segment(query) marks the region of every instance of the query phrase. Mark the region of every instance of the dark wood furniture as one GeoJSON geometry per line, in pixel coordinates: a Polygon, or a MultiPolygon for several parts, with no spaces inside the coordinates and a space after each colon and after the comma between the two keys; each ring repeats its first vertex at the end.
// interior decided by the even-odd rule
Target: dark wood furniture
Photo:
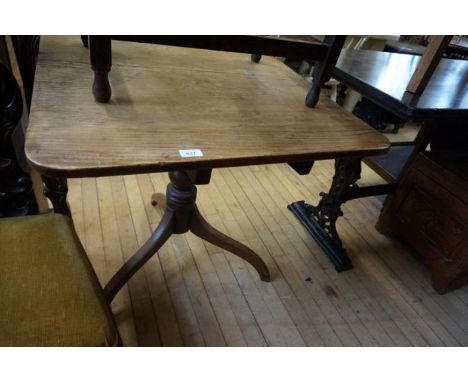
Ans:
{"type": "MultiPolygon", "coordinates": [[[[420,55],[424,54],[426,47],[417,43],[408,41],[387,41],[384,51],[388,52],[409,54],[416,55],[420,55]]],[[[454,36],[451,40],[444,53],[444,58],[461,59],[468,60],[468,38],[464,37],[454,36]]]]}
{"type": "Polygon", "coordinates": [[[209,183],[212,168],[287,162],[300,173],[309,172],[314,160],[353,156],[359,157],[384,152],[390,143],[381,135],[324,96],[313,110],[303,106],[303,95],[309,84],[276,59],[265,57],[260,65],[251,62],[245,54],[230,53],[174,47],[116,42],[114,46],[113,97],[110,103],[97,103],[90,95],[85,77],[90,79],[87,53],[76,38],[60,37],[42,37],[26,147],[26,152],[31,164],[43,175],[49,196],[56,208],[64,213],[69,212],[66,203],[66,177],[90,177],[153,172],[169,172],[170,180],[166,197],[167,208],[160,225],[146,243],[105,288],[109,301],[124,283],[152,256],[171,234],[183,233],[189,230],[209,241],[249,261],[257,270],[263,280],[269,280],[268,270],[262,259],[248,248],[218,232],[201,217],[196,206],[196,185],[209,183]]]}
{"type": "Polygon", "coordinates": [[[422,126],[414,142],[393,145],[387,153],[382,155],[362,157],[365,163],[385,179],[387,183],[370,187],[359,188],[355,183],[360,177],[360,158],[341,159],[336,162],[336,171],[330,191],[324,194],[318,207],[313,207],[302,201],[293,203],[290,207],[330,257],[338,271],[350,269],[352,266],[335,228],[336,220],[341,214],[340,205],[353,198],[393,193],[404,170],[418,152],[422,151],[430,144],[432,150],[460,148],[468,149],[468,62],[462,60],[442,59],[422,95],[416,95],[406,92],[406,88],[421,58],[417,56],[393,53],[343,49],[334,71],[333,77],[385,109],[403,119],[421,122],[422,126]]]}
{"type": "Polygon", "coordinates": [[[20,86],[12,71],[12,63],[10,59],[10,54],[5,36],[0,36],[0,217],[19,216],[34,214],[38,212],[38,206],[34,194],[31,178],[17,154],[13,137],[17,132],[18,125],[26,108],[24,104],[20,86]]]}
{"type": "Polygon", "coordinates": [[[468,282],[468,150],[441,150],[427,152],[418,154],[402,177],[395,193],[388,203],[379,220],[382,229],[403,238],[407,241],[423,256],[431,271],[434,289],[440,293],[444,293],[468,282]]]}
{"type": "Polygon", "coordinates": [[[307,106],[314,107],[318,102],[321,86],[330,79],[334,67],[345,40],[345,36],[326,36],[323,42],[298,39],[254,36],[137,36],[114,36],[88,36],[88,43],[84,37],[84,44],[89,47],[91,66],[94,72],[93,94],[97,102],[108,102],[111,96],[111,88],[108,77],[112,64],[112,55],[111,46],[112,40],[175,46],[231,52],[252,53],[252,61],[258,63],[263,55],[284,57],[305,60],[314,64],[313,80],[312,85],[307,94],[305,102],[307,106]]]}
{"type": "Polygon", "coordinates": [[[431,36],[427,47],[419,62],[417,67],[413,73],[407,86],[406,91],[418,95],[422,94],[438,65],[443,55],[451,40],[452,36],[442,35],[438,36],[431,36]]]}

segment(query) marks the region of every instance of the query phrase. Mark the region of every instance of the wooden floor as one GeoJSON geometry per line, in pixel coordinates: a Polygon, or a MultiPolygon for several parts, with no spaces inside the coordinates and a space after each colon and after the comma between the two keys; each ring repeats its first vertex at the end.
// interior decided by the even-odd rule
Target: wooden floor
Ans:
{"type": "MultiPolygon", "coordinates": [[[[432,290],[427,270],[407,246],[379,234],[374,227],[381,205],[376,197],[347,202],[338,228],[354,264],[353,270],[338,274],[320,249],[286,207],[291,202],[299,200],[317,202],[319,192],[327,190],[333,173],[333,164],[330,160],[316,163],[311,175],[299,176],[286,165],[259,166],[214,170],[211,185],[199,186],[199,206],[208,221],[220,230],[247,244],[265,260],[272,274],[272,283],[261,282],[252,267],[236,257],[189,234],[174,236],[134,277],[115,299],[112,306],[124,344],[128,346],[449,346],[468,345],[468,287],[440,296],[432,290]]],[[[165,192],[167,174],[143,175],[106,178],[69,180],[69,198],[77,230],[102,283],[106,282],[110,277],[149,236],[161,217],[161,209],[150,206],[150,197],[155,192],[165,192]]],[[[374,183],[377,177],[369,170],[364,168],[363,183],[374,183]]]]}

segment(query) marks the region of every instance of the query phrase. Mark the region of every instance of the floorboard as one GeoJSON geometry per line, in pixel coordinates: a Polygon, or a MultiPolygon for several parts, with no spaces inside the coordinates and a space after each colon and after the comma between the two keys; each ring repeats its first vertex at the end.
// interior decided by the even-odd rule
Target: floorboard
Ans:
{"type": "MultiPolygon", "coordinates": [[[[273,276],[272,283],[261,282],[253,267],[235,256],[199,239],[190,233],[172,237],[117,295],[112,306],[125,346],[468,346],[468,286],[442,296],[433,291],[427,269],[411,248],[395,239],[381,235],[374,228],[381,206],[381,199],[373,197],[351,201],[344,205],[345,216],[339,220],[338,229],[354,265],[355,269],[339,274],[286,206],[297,199],[317,203],[319,192],[327,190],[333,175],[333,161],[319,161],[308,176],[299,176],[287,165],[256,166],[213,170],[211,184],[198,187],[198,204],[206,219],[219,230],[247,244],[265,260],[273,276]]],[[[156,227],[162,215],[161,207],[150,205],[153,192],[165,192],[167,174],[146,174],[103,178],[69,179],[69,200],[76,229],[102,284],[142,245],[156,227]]],[[[360,184],[374,184],[380,181],[377,175],[364,166],[360,184]]]]}

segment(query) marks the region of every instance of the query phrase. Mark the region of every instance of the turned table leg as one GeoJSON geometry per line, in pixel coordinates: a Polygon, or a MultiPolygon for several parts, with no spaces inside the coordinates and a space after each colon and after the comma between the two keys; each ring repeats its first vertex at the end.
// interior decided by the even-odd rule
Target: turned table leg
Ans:
{"type": "Polygon", "coordinates": [[[66,178],[58,178],[54,177],[42,176],[42,179],[44,183],[44,190],[43,192],[46,197],[49,198],[53,206],[54,212],[62,214],[68,216],[72,216],[67,202],[67,195],[68,191],[67,180],[66,178]]]}
{"type": "Polygon", "coordinates": [[[88,36],[88,41],[91,67],[94,73],[94,80],[92,88],[93,94],[97,102],[106,103],[110,100],[111,94],[111,89],[108,77],[108,74],[111,68],[112,63],[111,50],[111,38],[107,36],[88,36]]]}
{"type": "MultiPolygon", "coordinates": [[[[270,281],[270,276],[267,266],[257,254],[241,243],[223,234],[210,225],[201,215],[196,205],[197,190],[195,185],[195,181],[206,183],[208,171],[201,171],[199,175],[195,172],[174,170],[168,174],[171,181],[167,187],[164,215],[158,227],[147,241],[122,267],[112,278],[104,289],[108,301],[111,301],[126,282],[157,252],[172,234],[182,234],[189,231],[209,242],[235,254],[251,264],[257,271],[262,281],[270,281]]],[[[162,194],[157,194],[160,198],[162,194]]]]}
{"type": "Polygon", "coordinates": [[[344,271],[352,268],[352,263],[347,254],[336,229],[336,222],[339,216],[343,215],[341,205],[350,199],[351,190],[355,187],[355,182],[360,178],[361,168],[361,158],[341,158],[335,160],[335,173],[329,193],[320,193],[321,199],[317,206],[313,206],[301,201],[292,203],[288,207],[296,216],[315,239],[320,246],[333,263],[338,272],[344,271]]]}
{"type": "Polygon", "coordinates": [[[251,61],[255,63],[259,63],[261,59],[262,56],[259,54],[251,54],[251,61]]]}

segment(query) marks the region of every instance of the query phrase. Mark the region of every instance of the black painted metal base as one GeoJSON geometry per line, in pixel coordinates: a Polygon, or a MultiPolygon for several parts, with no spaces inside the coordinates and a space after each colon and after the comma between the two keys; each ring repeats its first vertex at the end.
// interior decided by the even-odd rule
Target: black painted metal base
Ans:
{"type": "Polygon", "coordinates": [[[330,238],[326,231],[322,229],[318,222],[310,212],[311,206],[303,201],[298,201],[288,205],[288,209],[294,213],[294,214],[316,241],[335,266],[336,271],[340,272],[354,268],[351,261],[342,245],[338,244],[332,240],[330,238]]]}
{"type": "Polygon", "coordinates": [[[330,189],[327,193],[320,192],[321,199],[316,207],[308,204],[303,201],[292,203],[288,207],[296,216],[316,240],[335,266],[335,269],[339,272],[353,268],[352,264],[343,245],[336,229],[336,222],[339,217],[343,215],[341,208],[342,204],[349,200],[357,197],[361,194],[366,196],[368,190],[359,188],[356,182],[360,177],[361,169],[361,158],[355,157],[349,158],[339,158],[335,160],[335,174],[330,189]]]}

